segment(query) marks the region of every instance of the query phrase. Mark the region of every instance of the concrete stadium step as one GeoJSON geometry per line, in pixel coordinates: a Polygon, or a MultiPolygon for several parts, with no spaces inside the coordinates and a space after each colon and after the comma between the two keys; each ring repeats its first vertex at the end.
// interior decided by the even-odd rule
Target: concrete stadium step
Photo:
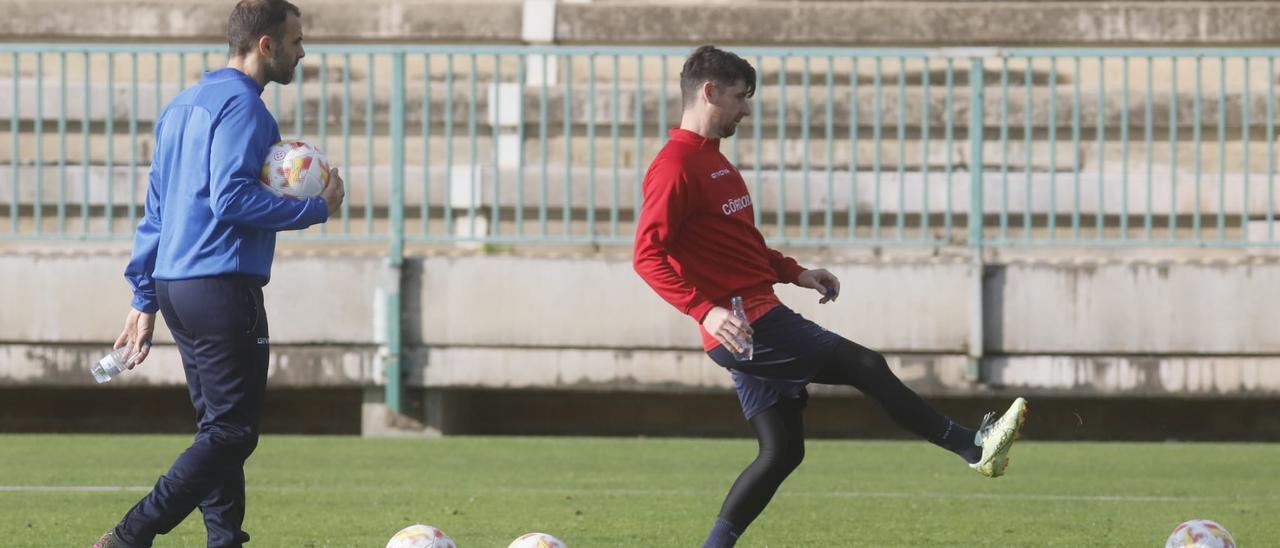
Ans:
{"type": "MultiPolygon", "coordinates": [[[[1167,133],[1153,131],[1153,144],[1148,150],[1141,130],[1130,130],[1127,144],[1113,128],[1104,134],[1101,151],[1094,131],[1081,129],[1079,146],[1074,145],[1072,130],[1059,130],[1053,143],[1045,134],[1033,135],[1028,148],[1028,140],[1010,134],[1007,145],[1000,140],[1000,129],[988,129],[983,144],[983,164],[992,169],[1006,169],[1012,173],[1057,171],[1116,172],[1128,169],[1133,177],[1144,177],[1148,163],[1158,172],[1179,171],[1192,178],[1198,170],[1207,179],[1219,174],[1267,173],[1272,167],[1276,142],[1252,131],[1247,147],[1239,134],[1227,134],[1219,144],[1216,133],[1203,128],[1199,147],[1192,140],[1194,131],[1179,130],[1177,147],[1169,145],[1167,133]]],[[[930,130],[928,142],[916,131],[907,129],[900,144],[894,124],[881,128],[881,139],[876,142],[874,131],[860,130],[855,148],[847,133],[832,131],[833,139],[827,140],[825,128],[813,128],[806,137],[804,131],[790,130],[779,147],[776,131],[762,131],[759,149],[753,140],[754,126],[741,126],[736,138],[724,142],[721,149],[745,174],[754,175],[755,170],[776,171],[779,165],[798,170],[807,167],[819,175],[827,169],[848,171],[851,164],[864,171],[872,171],[878,158],[881,170],[938,171],[967,168],[972,153],[965,132],[955,131],[949,144],[942,129],[930,130]]],[[[562,165],[567,161],[576,168],[596,167],[611,171],[615,165],[625,179],[642,172],[666,140],[665,131],[649,126],[638,146],[633,132],[619,132],[616,148],[609,128],[598,128],[593,140],[586,134],[573,134],[567,150],[563,136],[550,136],[542,142],[535,133],[526,133],[523,148],[525,167],[540,167],[544,154],[549,165],[562,165]]],[[[17,144],[19,181],[25,184],[38,180],[34,173],[39,167],[47,186],[50,177],[61,177],[61,169],[79,170],[66,177],[70,184],[80,184],[86,160],[84,134],[68,134],[63,141],[56,133],[44,133],[38,143],[33,133],[18,133],[18,140],[0,148],[0,180],[14,177],[13,144],[17,144]]],[[[349,142],[329,133],[322,141],[318,134],[304,132],[301,138],[321,148],[334,166],[346,171],[364,172],[369,164],[387,165],[393,140],[384,135],[352,135],[349,142]]],[[[109,139],[99,133],[88,136],[88,167],[94,179],[103,179],[108,158],[113,169],[128,168],[131,164],[145,173],[152,153],[152,137],[141,134],[133,141],[126,132],[109,139]]],[[[471,139],[462,135],[448,141],[433,130],[427,147],[418,132],[403,139],[406,166],[469,165],[473,158],[471,139]]],[[[493,167],[495,153],[503,166],[516,165],[516,137],[500,136],[496,146],[491,132],[477,136],[473,160],[482,167],[493,167]]]]}
{"type": "MultiPolygon", "coordinates": [[[[691,1],[630,0],[626,1],[562,2],[556,6],[553,38],[557,43],[582,44],[623,41],[636,44],[671,43],[738,43],[751,36],[758,43],[798,45],[863,44],[925,45],[942,44],[1157,44],[1180,43],[1253,44],[1277,43],[1280,33],[1270,22],[1280,18],[1280,7],[1271,2],[1159,2],[1135,0],[1111,2],[1027,1],[1010,0],[949,3],[930,1],[876,2],[801,2],[765,0],[740,3],[726,19],[723,4],[691,1]]],[[[347,40],[392,41],[446,41],[510,43],[522,41],[523,3],[519,0],[430,0],[410,2],[402,0],[368,0],[355,9],[347,2],[315,1],[304,7],[309,41],[347,40]],[[485,17],[475,17],[477,5],[483,6],[485,17]]],[[[8,39],[142,39],[218,41],[222,38],[228,7],[194,1],[140,0],[101,3],[88,0],[61,0],[32,3],[21,0],[5,0],[5,10],[12,15],[0,22],[0,35],[8,39]]]]}
{"type": "MultiPolygon", "coordinates": [[[[1233,226],[1280,211],[1270,190],[1276,179],[1264,173],[1195,176],[1157,171],[1150,181],[1137,174],[1083,172],[1079,173],[1004,172],[989,169],[984,172],[983,209],[989,215],[1067,215],[1075,212],[1088,217],[1102,213],[1106,218],[1179,215],[1226,216],[1233,226]]],[[[524,168],[522,181],[517,180],[517,170],[483,167],[473,172],[464,165],[452,170],[437,165],[426,172],[414,165],[405,170],[404,205],[410,227],[422,217],[465,219],[470,211],[503,224],[514,222],[517,210],[528,223],[541,216],[555,222],[566,217],[612,227],[612,219],[633,220],[638,193],[634,171],[620,171],[616,180],[611,169],[548,167],[544,181],[540,167],[524,168]]],[[[756,210],[768,218],[781,209],[787,213],[786,224],[796,224],[807,218],[816,225],[829,214],[845,220],[852,210],[867,224],[872,216],[964,215],[970,211],[970,174],[965,170],[898,173],[887,168],[879,174],[859,170],[855,183],[847,171],[815,172],[764,170],[746,174],[756,210]]],[[[141,216],[146,189],[146,169],[139,169],[131,181],[126,168],[116,168],[114,186],[107,186],[104,170],[94,170],[86,187],[80,167],[68,167],[66,186],[60,186],[57,169],[44,169],[44,187],[31,184],[36,178],[33,168],[21,168],[16,189],[7,170],[0,171],[0,222],[34,218],[38,202],[42,231],[55,231],[61,201],[66,222],[75,228],[91,218],[95,234],[104,232],[109,187],[112,216],[118,224],[127,219],[130,203],[136,216],[141,216]]],[[[365,218],[382,223],[388,221],[391,189],[389,167],[376,166],[370,179],[366,169],[356,166],[346,171],[347,203],[358,226],[365,218]]],[[[594,234],[602,228],[591,225],[579,234],[594,234]]]]}
{"type": "MultiPolygon", "coordinates": [[[[65,98],[56,82],[46,82],[41,86],[29,79],[19,81],[16,117],[11,101],[0,101],[0,121],[28,126],[41,119],[46,131],[53,130],[61,116],[71,131],[81,131],[85,121],[98,127],[110,120],[118,131],[127,131],[132,120],[149,133],[159,106],[178,92],[177,84],[163,84],[159,90],[142,82],[137,89],[137,99],[127,85],[68,83],[65,98]],[[37,97],[44,98],[37,109],[37,97]],[[110,105],[102,98],[112,97],[110,105]]],[[[593,94],[585,84],[547,87],[545,111],[541,108],[544,91],[538,86],[526,86],[523,91],[523,121],[526,127],[536,126],[545,114],[551,134],[562,132],[566,92],[571,102],[570,123],[577,131],[590,122],[601,128],[616,121],[624,128],[632,128],[637,120],[636,87],[621,87],[615,101],[610,82],[599,82],[593,94]]],[[[343,87],[330,85],[326,95],[314,83],[302,85],[300,106],[297,85],[279,94],[279,102],[270,90],[263,97],[284,129],[296,124],[300,115],[305,128],[320,123],[321,105],[331,133],[338,133],[344,118],[356,132],[364,129],[371,111],[374,125],[381,129],[389,123],[390,91],[383,86],[376,89],[371,110],[365,85],[354,85],[349,98],[350,112],[344,112],[343,87]]],[[[883,83],[878,98],[872,83],[857,86],[857,124],[869,129],[877,115],[887,126],[902,116],[909,128],[922,127],[925,120],[934,128],[944,127],[949,112],[956,127],[969,126],[969,88],[958,85],[949,101],[943,82],[934,81],[926,102],[922,86],[907,87],[901,97],[895,83],[883,83]]],[[[1032,129],[1049,128],[1051,111],[1059,128],[1071,128],[1077,99],[1071,84],[1059,84],[1053,94],[1047,86],[1033,86],[1031,100],[1015,78],[1005,98],[999,85],[988,85],[984,94],[984,126],[999,127],[1006,118],[1015,134],[1026,127],[1029,104],[1032,129]]],[[[777,127],[784,112],[787,126],[800,127],[807,109],[811,128],[825,127],[830,109],[832,126],[846,130],[853,121],[849,86],[835,87],[829,101],[825,84],[813,80],[807,97],[796,79],[783,99],[774,83],[760,90],[759,111],[752,114],[768,127],[777,127]]],[[[406,132],[418,131],[428,110],[432,126],[439,127],[451,118],[456,127],[465,128],[470,121],[473,98],[468,84],[455,84],[452,88],[436,82],[426,94],[419,84],[406,85],[406,132]]],[[[1121,108],[1122,92],[1108,89],[1100,97],[1096,84],[1083,86],[1078,99],[1081,128],[1096,129],[1100,109],[1104,126],[1115,129],[1127,118],[1131,128],[1143,127],[1146,117],[1146,93],[1130,90],[1127,111],[1121,108]]],[[[1231,130],[1243,127],[1246,92],[1232,88],[1221,95],[1210,87],[1199,100],[1201,126],[1216,127],[1220,120],[1231,130]]],[[[1194,127],[1196,103],[1192,85],[1183,84],[1174,102],[1167,88],[1154,93],[1151,102],[1153,128],[1168,128],[1170,107],[1176,105],[1178,127],[1194,127]]],[[[475,124],[482,133],[489,131],[493,119],[491,82],[480,83],[474,96],[475,124]]],[[[646,83],[640,93],[641,123],[655,124],[662,110],[660,86],[646,83]]],[[[1247,105],[1253,127],[1264,127],[1268,101],[1264,78],[1262,84],[1249,91],[1247,105]]],[[[678,88],[667,88],[666,112],[668,123],[677,123],[681,108],[678,88]]],[[[519,107],[518,103],[503,104],[498,112],[509,126],[521,118],[500,111],[519,107]]],[[[1280,109],[1273,108],[1273,123],[1280,123],[1280,109]]]]}

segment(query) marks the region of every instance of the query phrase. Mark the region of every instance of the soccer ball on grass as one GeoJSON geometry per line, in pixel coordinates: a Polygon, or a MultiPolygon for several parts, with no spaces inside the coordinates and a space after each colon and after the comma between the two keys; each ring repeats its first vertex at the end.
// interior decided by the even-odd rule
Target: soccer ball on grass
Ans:
{"type": "Polygon", "coordinates": [[[536,532],[533,532],[522,535],[510,543],[508,548],[567,548],[567,545],[559,539],[549,534],[536,532]]]}
{"type": "Polygon", "coordinates": [[[1220,524],[1212,520],[1200,519],[1194,519],[1183,522],[1176,527],[1166,541],[1166,548],[1235,548],[1236,544],[1231,534],[1220,524]]]}
{"type": "Polygon", "coordinates": [[[416,524],[400,530],[387,543],[386,548],[457,548],[455,542],[441,530],[430,525],[416,524]]]}

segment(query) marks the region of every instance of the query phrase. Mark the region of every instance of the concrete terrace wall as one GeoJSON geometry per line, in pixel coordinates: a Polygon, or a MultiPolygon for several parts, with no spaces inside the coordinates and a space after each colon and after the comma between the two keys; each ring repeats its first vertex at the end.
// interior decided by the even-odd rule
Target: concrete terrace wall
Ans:
{"type": "MultiPolygon", "coordinates": [[[[1138,260],[1073,256],[1020,258],[989,264],[984,274],[983,323],[985,354],[978,381],[968,376],[968,261],[944,256],[846,256],[793,249],[805,265],[826,266],[841,277],[845,289],[839,303],[818,307],[807,290],[780,286],[781,298],[800,312],[848,338],[885,352],[897,373],[922,394],[943,398],[987,398],[1021,394],[1052,398],[1274,398],[1280,395],[1280,342],[1272,335],[1280,274],[1279,260],[1256,257],[1138,260]]],[[[465,413],[449,413],[449,393],[478,391],[729,396],[729,377],[701,354],[693,322],[661,302],[633,273],[626,254],[613,252],[562,254],[490,254],[455,252],[412,257],[404,269],[402,300],[407,383],[423,400],[410,413],[434,431],[470,431],[465,413]]],[[[375,255],[315,253],[284,250],[266,292],[272,332],[271,384],[280,390],[346,388],[365,391],[365,430],[380,431],[383,361],[378,290],[385,278],[385,260],[375,255]]],[[[90,388],[87,366],[106,350],[117,334],[129,297],[121,276],[124,249],[79,252],[21,251],[0,255],[1,302],[8,303],[0,321],[0,389],[90,388]]],[[[177,352],[162,326],[150,362],[97,391],[183,386],[177,352]]],[[[816,387],[817,397],[852,395],[851,389],[816,387]]]]}
{"type": "MultiPolygon", "coordinates": [[[[578,252],[415,250],[402,271],[403,361],[408,387],[407,417],[387,417],[382,404],[385,359],[382,290],[389,272],[380,248],[372,251],[285,244],[266,294],[271,315],[273,416],[296,404],[318,431],[386,432],[388,425],[419,433],[544,431],[555,420],[577,433],[628,433],[609,425],[647,419],[657,432],[700,434],[742,429],[727,375],[701,354],[693,322],[660,301],[631,271],[625,248],[578,252]]],[[[1146,439],[1202,422],[1205,437],[1280,439],[1274,404],[1280,396],[1280,342],[1273,333],[1280,259],[1255,250],[1048,250],[1031,254],[988,249],[976,327],[970,297],[976,271],[957,250],[789,249],[807,265],[831,267],[846,287],[839,303],[818,307],[812,294],[788,286],[778,289],[786,303],[838,333],[884,352],[900,377],[946,409],[963,400],[985,406],[1018,393],[1051,402],[1040,432],[1146,439]],[[970,369],[970,336],[981,332],[983,358],[976,373],[970,369]],[[1133,401],[1152,416],[1115,421],[1133,401]]],[[[826,46],[1072,46],[1273,45],[1280,41],[1280,5],[1274,2],[1130,1],[827,2],[747,0],[731,2],[607,1],[557,3],[548,38],[559,44],[697,44],[826,46]]],[[[39,414],[107,408],[150,418],[143,427],[181,428],[191,421],[180,410],[184,383],[177,353],[162,323],[148,364],[104,386],[94,386],[86,370],[117,335],[129,296],[120,274],[128,254],[127,243],[4,242],[0,258],[0,430],[49,427],[39,414]],[[134,405],[157,394],[172,396],[165,405],[134,405]]],[[[526,43],[524,2],[519,0],[322,2],[302,1],[309,43],[526,43]]],[[[0,41],[220,42],[230,2],[134,0],[1,1],[0,41]]],[[[20,72],[18,157],[0,146],[0,186],[13,183],[9,166],[17,160],[19,181],[35,180],[30,129],[36,89],[29,72],[20,72]]],[[[874,432],[879,418],[848,388],[815,387],[814,407],[856,404],[855,433],[874,432]]],[[[106,153],[97,134],[91,151],[79,151],[76,138],[68,155],[101,163],[106,153]]],[[[944,110],[932,97],[903,105],[913,121],[927,104],[935,117],[944,110]]],[[[98,205],[107,199],[96,192],[107,168],[94,165],[90,197],[71,196],[98,205]]],[[[385,166],[375,165],[373,202],[386,203],[385,166]]],[[[1091,127],[1094,83],[1085,74],[1085,128],[1091,127]]],[[[433,82],[433,113],[440,116],[442,96],[459,94],[433,82]]],[[[116,143],[116,169],[121,171],[133,149],[116,143]]],[[[23,184],[17,200],[24,208],[35,202],[31,184],[23,184]]],[[[1183,127],[1193,120],[1185,96],[1176,107],[1183,127]]],[[[1194,202],[1184,186],[1176,197],[1180,213],[1194,202]]],[[[153,97],[145,96],[140,116],[147,131],[153,97]]],[[[1228,94],[1232,130],[1241,98],[1228,94]]],[[[313,116],[318,96],[307,95],[303,116],[313,116]]],[[[1216,103],[1206,103],[1202,123],[1213,123],[1216,103]]],[[[769,196],[778,185],[768,172],[761,179],[769,196]]],[[[1117,203],[1113,195],[1090,197],[1088,180],[1084,199],[1117,203]]],[[[1037,113],[1046,112],[1047,91],[1034,100],[1037,113]]],[[[1035,168],[1045,168],[1044,147],[1034,152],[1035,168]]],[[[8,101],[0,101],[0,120],[13,116],[8,101]]],[[[1029,207],[1042,212],[1047,195],[1040,193],[1029,207]]],[[[1243,147],[1230,140],[1225,153],[1233,159],[1243,147]]],[[[882,113],[890,121],[898,108],[886,100],[882,113]]],[[[100,420],[92,428],[119,429],[122,425],[100,420]]],[[[656,82],[643,95],[656,107],[656,82]]],[[[1169,109],[1164,93],[1155,98],[1157,110],[1169,109]]],[[[95,101],[92,123],[107,117],[95,101]]],[[[812,413],[816,430],[830,414],[812,413]]],[[[898,152],[879,144],[890,163],[898,152]]],[[[368,159],[347,159],[362,171],[368,159]]],[[[787,189],[790,208],[802,202],[787,189]]],[[[1061,170],[1070,150],[1057,153],[1061,170]]],[[[872,100],[864,86],[858,104],[872,100]]]]}

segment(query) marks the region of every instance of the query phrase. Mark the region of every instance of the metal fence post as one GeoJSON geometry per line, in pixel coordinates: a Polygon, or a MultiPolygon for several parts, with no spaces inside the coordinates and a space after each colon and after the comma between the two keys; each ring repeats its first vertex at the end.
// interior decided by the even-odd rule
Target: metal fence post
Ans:
{"type": "Polygon", "coordinates": [[[970,117],[968,131],[970,150],[968,165],[970,177],[970,200],[968,216],[968,242],[970,253],[970,328],[968,350],[969,357],[966,377],[973,382],[981,382],[981,362],[984,352],[984,268],[982,252],[984,219],[983,196],[984,94],[984,84],[983,57],[975,56],[971,58],[970,79],[970,117]]]}
{"type": "Polygon", "coordinates": [[[384,364],[386,374],[385,403],[390,413],[403,414],[403,374],[401,362],[401,294],[404,236],[404,195],[405,79],[405,52],[393,53],[391,97],[389,112],[390,122],[391,172],[391,192],[389,205],[390,227],[390,244],[388,252],[388,277],[384,294],[386,321],[384,364]]]}

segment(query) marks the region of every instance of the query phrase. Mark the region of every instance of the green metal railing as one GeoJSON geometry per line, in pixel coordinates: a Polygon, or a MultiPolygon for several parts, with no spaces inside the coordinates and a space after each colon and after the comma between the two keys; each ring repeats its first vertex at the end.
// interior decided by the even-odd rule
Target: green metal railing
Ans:
{"type": "MultiPolygon", "coordinates": [[[[721,150],[739,165],[753,193],[757,223],[772,242],[791,245],[1074,246],[1275,246],[1276,48],[1184,49],[872,49],[742,48],[735,50],[759,69],[753,114],[721,150]]],[[[290,88],[271,84],[263,95],[286,137],[308,140],[326,151],[349,185],[340,219],[287,236],[296,240],[386,242],[398,257],[405,246],[450,243],[626,245],[631,240],[644,171],[681,115],[677,74],[688,48],[511,46],[311,46],[290,88]]],[[[174,94],[223,61],[224,47],[199,45],[0,44],[0,128],[7,124],[8,147],[0,145],[0,239],[129,239],[142,209],[155,115],[174,94]]]]}

